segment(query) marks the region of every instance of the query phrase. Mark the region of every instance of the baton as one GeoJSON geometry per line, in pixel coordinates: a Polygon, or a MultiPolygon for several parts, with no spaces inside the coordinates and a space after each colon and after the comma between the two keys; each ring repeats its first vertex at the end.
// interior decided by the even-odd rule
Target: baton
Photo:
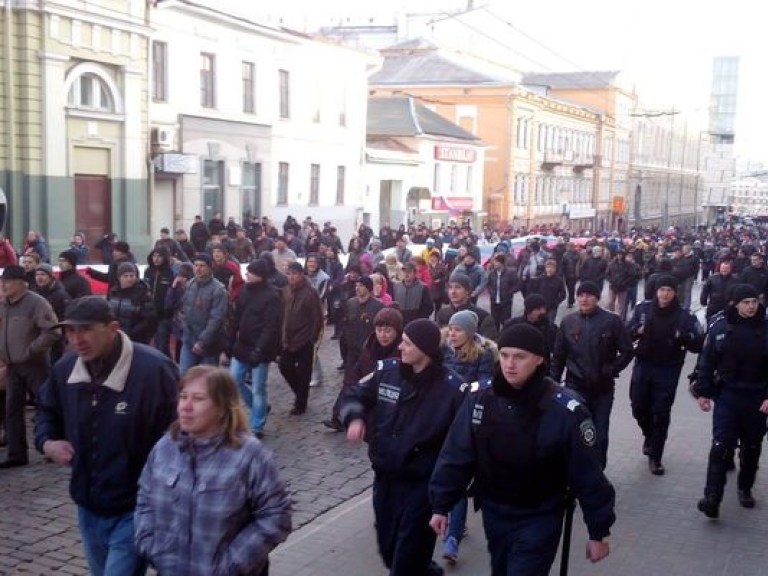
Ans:
{"type": "Polygon", "coordinates": [[[565,514],[563,532],[563,539],[561,555],[560,576],[567,576],[568,572],[571,539],[575,506],[575,501],[573,496],[570,491],[566,494],[565,501],[565,514]]]}

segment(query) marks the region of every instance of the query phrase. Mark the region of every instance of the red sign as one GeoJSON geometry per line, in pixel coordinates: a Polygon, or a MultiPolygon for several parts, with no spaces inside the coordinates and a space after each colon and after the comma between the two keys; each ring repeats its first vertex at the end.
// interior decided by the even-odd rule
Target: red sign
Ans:
{"type": "Polygon", "coordinates": [[[435,211],[447,211],[454,212],[471,211],[473,208],[473,198],[469,197],[446,197],[441,196],[432,198],[432,209],[435,211]]]}
{"type": "Polygon", "coordinates": [[[476,150],[469,148],[460,148],[458,147],[435,145],[435,159],[443,161],[470,163],[474,162],[476,159],[476,150]]]}

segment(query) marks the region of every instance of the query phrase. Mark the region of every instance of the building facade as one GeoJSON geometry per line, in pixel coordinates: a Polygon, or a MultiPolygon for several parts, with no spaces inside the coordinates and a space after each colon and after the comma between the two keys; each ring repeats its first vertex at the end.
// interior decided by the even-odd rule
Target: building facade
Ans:
{"type": "Polygon", "coordinates": [[[8,201],[9,219],[5,230],[18,246],[28,229],[43,233],[55,251],[68,245],[74,231],[83,231],[90,245],[111,230],[138,248],[148,243],[147,128],[146,75],[149,31],[145,3],[126,0],[61,0],[41,3],[4,1],[0,17],[3,40],[0,61],[0,129],[4,135],[0,145],[0,188],[4,188],[8,201]]]}
{"type": "Polygon", "coordinates": [[[370,98],[368,108],[368,144],[366,152],[365,221],[377,230],[385,224],[397,228],[401,225],[424,223],[433,229],[445,224],[470,220],[475,228],[480,226],[486,214],[482,210],[484,146],[477,136],[450,122],[410,97],[392,97],[388,98],[370,98]]]}
{"type": "Polygon", "coordinates": [[[155,172],[153,180],[153,231],[163,226],[188,228],[196,214],[208,219],[217,211],[240,222],[253,215],[265,215],[280,223],[290,214],[299,219],[310,214],[315,221],[332,220],[343,236],[348,236],[363,218],[363,164],[365,141],[367,75],[378,60],[361,52],[272,27],[183,0],[157,6],[152,10],[151,133],[155,172]]]}

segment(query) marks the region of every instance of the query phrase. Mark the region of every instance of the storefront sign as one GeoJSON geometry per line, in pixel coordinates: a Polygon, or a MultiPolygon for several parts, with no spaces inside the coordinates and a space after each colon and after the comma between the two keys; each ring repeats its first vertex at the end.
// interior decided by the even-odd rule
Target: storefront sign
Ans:
{"type": "Polygon", "coordinates": [[[469,148],[462,148],[449,146],[435,145],[435,160],[454,162],[471,163],[476,161],[476,150],[469,148]]]}
{"type": "Polygon", "coordinates": [[[440,196],[432,198],[432,209],[436,211],[449,211],[454,212],[471,211],[473,208],[473,197],[448,197],[440,196]]]}

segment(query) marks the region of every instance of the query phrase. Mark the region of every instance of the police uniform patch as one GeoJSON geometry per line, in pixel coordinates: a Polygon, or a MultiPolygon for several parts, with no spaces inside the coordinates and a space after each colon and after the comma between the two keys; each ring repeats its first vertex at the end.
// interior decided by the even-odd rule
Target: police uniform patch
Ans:
{"type": "Polygon", "coordinates": [[[596,439],[596,431],[593,423],[591,419],[586,419],[580,424],[579,429],[580,437],[583,443],[587,446],[591,447],[595,445],[596,439]]]}

